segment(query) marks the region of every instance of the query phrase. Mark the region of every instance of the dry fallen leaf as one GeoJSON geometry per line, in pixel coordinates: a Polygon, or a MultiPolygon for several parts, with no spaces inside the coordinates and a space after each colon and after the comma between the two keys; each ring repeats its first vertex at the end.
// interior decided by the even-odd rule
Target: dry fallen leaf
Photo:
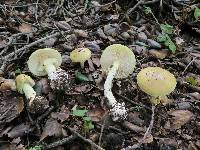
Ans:
{"type": "Polygon", "coordinates": [[[6,79],[2,77],[0,77],[0,91],[12,90],[15,91],[16,89],[15,80],[13,79],[6,79]]]}
{"type": "Polygon", "coordinates": [[[30,130],[30,126],[31,125],[27,124],[22,123],[22,124],[15,126],[12,130],[7,133],[8,137],[13,138],[21,137],[28,133],[30,130]]]}
{"type": "Polygon", "coordinates": [[[32,30],[32,26],[30,24],[22,23],[18,28],[19,31],[23,33],[26,33],[34,31],[32,30]]]}
{"type": "Polygon", "coordinates": [[[17,113],[19,114],[23,111],[24,107],[24,102],[23,97],[19,97],[19,99],[17,103],[17,113]]]}
{"type": "Polygon", "coordinates": [[[26,150],[24,146],[25,145],[20,144],[21,140],[19,136],[18,138],[14,139],[10,142],[2,142],[0,145],[0,150],[26,150]]]}
{"type": "Polygon", "coordinates": [[[81,37],[87,38],[88,37],[88,33],[86,31],[82,30],[80,30],[76,29],[75,31],[74,29],[74,32],[76,36],[81,37]]]}
{"type": "Polygon", "coordinates": [[[88,111],[87,114],[90,118],[91,116],[91,118],[93,122],[97,122],[101,121],[104,115],[105,115],[105,111],[103,109],[99,108],[95,108],[93,109],[88,111]]]}
{"type": "Polygon", "coordinates": [[[181,128],[184,124],[188,123],[192,118],[194,116],[193,113],[187,110],[173,110],[175,111],[170,111],[168,114],[172,116],[174,116],[168,121],[170,122],[169,127],[166,128],[173,129],[177,129],[181,128]]]}
{"type": "Polygon", "coordinates": [[[52,118],[60,120],[61,122],[65,121],[69,118],[70,112],[66,106],[64,104],[61,108],[61,111],[59,112],[55,112],[51,113],[51,116],[52,118]]]}
{"type": "Polygon", "coordinates": [[[163,59],[168,56],[169,52],[165,50],[151,50],[150,49],[149,54],[157,58],[162,59],[163,59]]]}
{"type": "Polygon", "coordinates": [[[41,141],[47,137],[49,136],[53,136],[58,137],[62,136],[62,128],[61,124],[56,121],[58,120],[55,120],[51,118],[52,119],[48,119],[44,127],[42,134],[40,138],[40,142],[41,141]]]}
{"type": "Polygon", "coordinates": [[[85,93],[89,93],[87,92],[91,91],[92,87],[88,84],[84,84],[86,85],[77,85],[74,90],[76,92],[83,93],[81,92],[85,93]]]}
{"type": "Polygon", "coordinates": [[[152,134],[148,134],[145,138],[145,139],[142,138],[141,142],[145,144],[153,142],[153,138],[152,134]]]}
{"type": "Polygon", "coordinates": [[[0,121],[9,122],[10,122],[14,119],[19,116],[19,110],[18,105],[19,99],[15,94],[14,95],[12,91],[7,91],[9,92],[3,92],[5,93],[0,92],[0,107],[1,105],[0,110],[0,121]]]}

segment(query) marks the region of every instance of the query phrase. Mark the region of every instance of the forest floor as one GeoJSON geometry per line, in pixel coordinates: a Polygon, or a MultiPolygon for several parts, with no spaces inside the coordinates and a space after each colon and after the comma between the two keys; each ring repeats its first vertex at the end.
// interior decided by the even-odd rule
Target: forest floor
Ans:
{"type": "Polygon", "coordinates": [[[3,81],[0,82],[0,150],[39,150],[43,149],[62,150],[81,150],[96,149],[117,150],[121,149],[128,150],[134,149],[155,150],[196,150],[200,149],[200,24],[200,2],[196,0],[191,1],[187,0],[118,0],[113,1],[109,0],[22,0],[2,0],[0,4],[0,76],[6,79],[13,79],[21,73],[31,76],[36,83],[34,89],[39,89],[41,95],[47,98],[50,106],[42,113],[32,114],[27,107],[27,101],[24,95],[8,89],[3,89],[3,81]],[[135,54],[137,63],[134,72],[126,79],[114,79],[112,90],[118,102],[124,102],[126,107],[129,111],[127,119],[116,122],[112,121],[103,87],[106,77],[101,71],[100,58],[103,50],[108,46],[115,43],[127,45],[135,54]],[[50,88],[47,76],[39,77],[32,75],[27,66],[27,62],[31,53],[38,49],[49,47],[56,49],[61,53],[63,58],[61,68],[71,75],[71,88],[64,91],[55,91],[50,88]],[[150,66],[163,68],[171,72],[177,78],[177,84],[175,89],[164,103],[152,106],[148,95],[141,91],[137,84],[136,77],[140,70],[150,66]],[[69,55],[72,50],[83,47],[90,48],[92,55],[83,68],[78,63],[71,62],[69,55]]]}

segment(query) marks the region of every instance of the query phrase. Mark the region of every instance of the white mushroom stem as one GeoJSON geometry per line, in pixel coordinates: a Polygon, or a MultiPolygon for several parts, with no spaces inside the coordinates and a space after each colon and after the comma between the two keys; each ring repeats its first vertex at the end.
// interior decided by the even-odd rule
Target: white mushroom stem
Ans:
{"type": "Polygon", "coordinates": [[[80,63],[81,67],[83,70],[84,66],[85,61],[81,62],[80,63]]]}
{"type": "Polygon", "coordinates": [[[104,93],[105,97],[107,97],[109,105],[111,106],[111,113],[113,121],[116,121],[120,119],[125,119],[127,116],[127,111],[125,107],[125,105],[126,104],[117,102],[113,94],[111,89],[112,87],[112,81],[114,78],[117,71],[119,67],[119,62],[117,61],[116,60],[113,64],[113,65],[109,72],[106,80],[104,86],[104,93]]]}
{"type": "Polygon", "coordinates": [[[26,84],[23,85],[23,91],[26,97],[29,101],[29,107],[31,105],[36,96],[36,92],[34,90],[30,85],[26,83],[26,84]]]}
{"type": "Polygon", "coordinates": [[[48,58],[50,59],[46,59],[44,62],[44,67],[48,75],[49,79],[50,79],[54,78],[53,74],[54,74],[55,71],[56,73],[56,68],[54,64],[56,61],[54,58],[48,58]]]}
{"type": "Polygon", "coordinates": [[[111,90],[112,86],[112,82],[114,78],[119,66],[119,62],[117,61],[116,60],[113,64],[113,65],[109,72],[106,80],[104,84],[104,93],[105,97],[107,97],[109,105],[112,107],[113,107],[115,106],[117,102],[111,90]]]}

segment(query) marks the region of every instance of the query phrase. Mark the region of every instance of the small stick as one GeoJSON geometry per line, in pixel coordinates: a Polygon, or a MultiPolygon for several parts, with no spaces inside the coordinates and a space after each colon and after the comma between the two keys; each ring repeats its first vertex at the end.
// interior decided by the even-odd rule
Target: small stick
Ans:
{"type": "Polygon", "coordinates": [[[196,57],[194,57],[188,64],[184,70],[181,74],[181,75],[185,75],[184,74],[189,67],[191,66],[194,61],[195,61],[196,57]]]}
{"type": "Polygon", "coordinates": [[[153,104],[152,109],[152,113],[151,120],[149,126],[146,131],[141,141],[140,142],[140,143],[144,143],[143,142],[149,134],[150,134],[153,127],[154,121],[155,110],[155,106],[153,104]]]}
{"type": "Polygon", "coordinates": [[[47,145],[48,146],[43,146],[43,148],[44,150],[53,149],[56,147],[66,144],[71,142],[77,138],[77,136],[73,135],[70,136],[66,138],[64,138],[60,140],[47,145]]]}
{"type": "MultiPolygon", "coordinates": [[[[61,35],[59,34],[61,33],[57,32],[53,34],[40,39],[36,41],[24,46],[24,47],[21,48],[16,50],[17,51],[12,52],[9,54],[5,56],[4,55],[4,60],[3,64],[0,69],[1,72],[3,72],[5,68],[6,67],[8,62],[10,58],[17,54],[26,50],[26,49],[36,45],[39,43],[40,43],[50,38],[55,37],[61,35]]],[[[28,52],[27,50],[26,52],[28,52]]]]}
{"type": "Polygon", "coordinates": [[[135,6],[130,9],[125,13],[123,18],[122,18],[120,22],[121,22],[128,16],[140,5],[144,3],[144,0],[140,0],[135,6]]]}
{"type": "Polygon", "coordinates": [[[8,108],[0,117],[0,120],[2,120],[8,113],[13,107],[14,109],[14,104],[8,108]]]}
{"type": "Polygon", "coordinates": [[[103,133],[104,127],[105,127],[105,123],[106,119],[104,117],[103,124],[101,127],[101,129],[99,139],[98,145],[100,146],[103,133]]]}
{"type": "Polygon", "coordinates": [[[84,142],[88,143],[96,149],[99,150],[106,150],[104,149],[93,142],[92,140],[88,139],[87,139],[77,132],[72,129],[73,128],[67,127],[67,129],[68,129],[75,135],[79,138],[83,140],[84,142]]]}
{"type": "Polygon", "coordinates": [[[54,107],[53,106],[51,107],[43,114],[39,117],[37,118],[37,122],[39,122],[45,118],[47,116],[53,111],[54,107]]]}
{"type": "Polygon", "coordinates": [[[138,141],[140,142],[131,146],[129,146],[125,148],[121,149],[124,150],[133,150],[139,148],[149,134],[150,134],[153,127],[154,121],[155,110],[155,106],[153,104],[152,109],[152,113],[151,120],[149,126],[146,131],[142,139],[143,140],[138,141]]]}

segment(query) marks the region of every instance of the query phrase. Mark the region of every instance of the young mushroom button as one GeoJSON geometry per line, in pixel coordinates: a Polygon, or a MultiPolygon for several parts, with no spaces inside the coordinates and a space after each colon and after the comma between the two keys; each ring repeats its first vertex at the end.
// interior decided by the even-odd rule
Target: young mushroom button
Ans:
{"type": "Polygon", "coordinates": [[[166,98],[166,95],[170,94],[175,88],[176,86],[176,79],[173,74],[172,74],[168,71],[159,67],[148,67],[144,69],[143,69],[138,73],[137,78],[137,83],[141,90],[143,91],[152,97],[152,101],[153,103],[156,102],[155,104],[157,103],[156,100],[161,100],[166,98]]]}
{"type": "Polygon", "coordinates": [[[127,111],[124,103],[121,103],[117,102],[111,90],[112,86],[112,80],[115,78],[125,78],[129,76],[134,70],[136,62],[135,56],[133,52],[127,47],[123,45],[119,44],[114,44],[109,46],[104,50],[100,59],[101,67],[102,67],[102,71],[107,74],[107,78],[104,85],[104,93],[105,97],[107,97],[109,105],[111,106],[111,114],[113,118],[114,121],[116,121],[120,119],[125,119],[127,115],[127,111]]]}
{"type": "Polygon", "coordinates": [[[84,64],[86,60],[87,61],[91,56],[91,51],[87,48],[78,48],[74,50],[70,53],[70,58],[72,61],[73,62],[79,62],[81,64],[81,68],[84,68],[84,64]]]}
{"type": "Polygon", "coordinates": [[[34,80],[29,76],[24,74],[21,74],[16,77],[16,88],[19,93],[24,94],[25,94],[26,97],[29,102],[28,103],[28,107],[31,113],[41,113],[45,111],[45,109],[47,109],[49,107],[48,102],[46,98],[41,96],[37,96],[36,93],[33,88],[32,88],[35,84],[34,80]]]}
{"type": "Polygon", "coordinates": [[[68,73],[60,68],[59,68],[62,62],[62,58],[60,53],[57,50],[48,48],[43,48],[45,49],[41,49],[37,50],[31,54],[27,63],[28,65],[28,67],[31,72],[32,73],[37,76],[43,76],[48,75],[48,77],[50,81],[50,85],[52,89],[57,89],[57,90],[61,89],[62,90],[68,87],[70,82],[70,78],[68,73]]]}

